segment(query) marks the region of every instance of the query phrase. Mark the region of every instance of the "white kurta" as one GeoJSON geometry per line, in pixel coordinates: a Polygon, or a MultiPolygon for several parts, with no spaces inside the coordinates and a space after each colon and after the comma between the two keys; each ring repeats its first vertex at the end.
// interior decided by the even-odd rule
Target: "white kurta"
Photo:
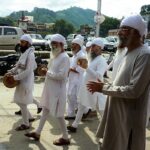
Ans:
{"type": "Polygon", "coordinates": [[[84,69],[78,65],[77,64],[77,60],[80,58],[86,58],[86,56],[82,51],[81,49],[77,54],[72,57],[71,60],[70,68],[75,68],[78,73],[70,72],[69,75],[68,90],[68,95],[74,94],[72,95],[77,95],[78,91],[79,91],[79,87],[80,87],[83,76],[83,74],[85,70],[86,69],[84,69]]]}
{"type": "Polygon", "coordinates": [[[34,84],[34,71],[36,67],[35,57],[34,53],[34,49],[35,48],[31,47],[22,54],[21,55],[18,62],[17,61],[16,67],[11,70],[14,74],[14,72],[18,74],[14,76],[15,81],[16,80],[19,80],[20,82],[18,86],[16,88],[14,95],[14,102],[17,103],[25,104],[29,104],[33,103],[33,95],[32,95],[34,84]],[[23,69],[22,65],[26,66],[23,69]]]}
{"type": "Polygon", "coordinates": [[[45,83],[41,99],[41,106],[42,106],[49,110],[51,115],[56,117],[60,117],[64,116],[66,103],[66,85],[68,73],[70,65],[70,62],[69,57],[66,52],[60,53],[57,57],[52,59],[49,65],[48,71],[46,76],[45,83]]]}
{"type": "Polygon", "coordinates": [[[108,70],[112,67],[113,68],[112,75],[112,80],[113,82],[115,78],[117,73],[118,68],[122,61],[124,56],[125,56],[125,55],[127,51],[127,49],[126,48],[119,50],[120,49],[117,50],[114,58],[110,64],[109,63],[108,70]]]}
{"type": "Polygon", "coordinates": [[[79,93],[78,97],[78,101],[84,106],[88,107],[89,108],[96,109],[98,103],[99,107],[100,108],[98,109],[103,110],[105,106],[106,96],[101,93],[97,93],[91,94],[87,89],[86,84],[90,81],[97,81],[98,79],[102,81],[103,81],[103,76],[107,68],[107,63],[104,57],[102,56],[98,56],[92,61],[91,61],[88,68],[84,74],[83,80],[79,93]]]}

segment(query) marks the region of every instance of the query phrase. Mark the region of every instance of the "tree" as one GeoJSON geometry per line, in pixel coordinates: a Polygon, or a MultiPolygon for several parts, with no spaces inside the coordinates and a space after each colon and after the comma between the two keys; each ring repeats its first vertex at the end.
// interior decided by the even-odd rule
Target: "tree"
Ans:
{"type": "Polygon", "coordinates": [[[119,20],[115,18],[105,16],[105,20],[100,26],[100,36],[103,36],[104,37],[108,35],[108,31],[111,29],[117,29],[118,28],[120,24],[120,20],[119,20]]]}
{"type": "Polygon", "coordinates": [[[150,15],[150,5],[144,5],[141,7],[141,11],[140,14],[143,15],[150,15]]]}
{"type": "Polygon", "coordinates": [[[75,29],[73,25],[70,23],[62,19],[60,20],[56,20],[53,30],[53,33],[57,33],[61,34],[66,37],[67,37],[68,34],[73,33],[75,29]]]}
{"type": "Polygon", "coordinates": [[[15,25],[15,22],[12,18],[8,17],[0,17],[0,25],[13,26],[15,25]]]}

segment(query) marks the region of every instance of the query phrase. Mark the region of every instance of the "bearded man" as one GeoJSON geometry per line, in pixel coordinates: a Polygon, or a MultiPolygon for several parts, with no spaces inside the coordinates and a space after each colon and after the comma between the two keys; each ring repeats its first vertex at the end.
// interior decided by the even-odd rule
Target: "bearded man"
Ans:
{"type": "Polygon", "coordinates": [[[65,38],[62,35],[58,34],[54,34],[51,39],[52,54],[53,56],[50,60],[48,67],[48,70],[46,76],[44,88],[42,94],[41,101],[41,105],[43,108],[43,112],[40,121],[39,125],[35,132],[27,133],[26,132],[25,136],[33,138],[35,140],[40,140],[40,136],[45,123],[49,115],[50,114],[58,119],[60,126],[62,134],[62,137],[58,139],[53,142],[54,145],[66,145],[70,144],[70,140],[68,138],[68,134],[65,122],[64,117],[66,102],[66,86],[67,80],[70,64],[70,62],[68,54],[64,51],[64,46],[66,42],[65,38]]]}
{"type": "Polygon", "coordinates": [[[117,71],[116,77],[112,84],[109,85],[102,82],[89,82],[87,86],[89,91],[92,93],[96,92],[100,92],[108,95],[108,97],[103,117],[97,132],[97,137],[104,139],[100,145],[100,150],[145,150],[145,132],[147,108],[148,96],[149,90],[148,88],[150,84],[150,51],[148,47],[143,45],[141,38],[142,38],[144,34],[146,29],[146,25],[144,19],[139,15],[133,15],[122,19],[120,27],[118,34],[120,41],[127,48],[127,52],[122,61],[117,71]]]}
{"type": "Polygon", "coordinates": [[[95,38],[92,42],[91,45],[91,49],[89,53],[90,55],[89,61],[89,65],[85,72],[83,77],[83,81],[79,90],[78,100],[79,104],[77,114],[75,120],[72,125],[67,127],[70,132],[76,132],[78,126],[86,109],[89,108],[93,110],[95,110],[97,109],[98,111],[104,107],[106,99],[106,96],[100,93],[94,93],[93,95],[87,90],[86,85],[90,80],[95,81],[99,80],[103,81],[103,77],[105,72],[107,68],[107,64],[106,59],[100,54],[102,54],[102,50],[104,47],[103,41],[99,38],[95,38]],[[100,109],[99,107],[100,105],[100,109]]]}
{"type": "Polygon", "coordinates": [[[16,88],[14,96],[14,101],[20,108],[22,114],[23,122],[20,126],[15,129],[18,131],[25,130],[30,128],[29,124],[29,120],[30,121],[34,120],[28,110],[27,105],[33,103],[33,95],[34,77],[34,70],[35,70],[37,66],[35,61],[34,48],[32,45],[32,40],[30,36],[25,34],[24,36],[23,34],[20,40],[20,47],[21,55],[16,65],[16,67],[8,71],[9,73],[13,74],[14,80],[19,80],[19,83],[16,88]]]}

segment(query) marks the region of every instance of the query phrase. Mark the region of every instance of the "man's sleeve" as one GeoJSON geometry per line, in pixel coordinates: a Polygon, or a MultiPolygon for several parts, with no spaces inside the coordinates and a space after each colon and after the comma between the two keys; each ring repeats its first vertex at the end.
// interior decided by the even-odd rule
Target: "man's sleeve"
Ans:
{"type": "Polygon", "coordinates": [[[103,90],[102,88],[102,93],[104,93],[104,94],[116,97],[127,98],[134,99],[140,97],[143,93],[150,83],[150,54],[145,54],[138,58],[134,67],[133,73],[131,77],[129,85],[122,86],[104,85],[103,90]]]}

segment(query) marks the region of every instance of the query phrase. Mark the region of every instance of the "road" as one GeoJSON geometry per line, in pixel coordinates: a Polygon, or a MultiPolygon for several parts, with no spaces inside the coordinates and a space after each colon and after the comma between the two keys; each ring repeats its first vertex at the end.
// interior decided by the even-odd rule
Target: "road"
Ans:
{"type": "MultiPolygon", "coordinates": [[[[95,134],[99,121],[98,117],[88,118],[85,122],[81,122],[78,129],[77,133],[71,134],[69,136],[71,140],[71,144],[70,146],[58,147],[53,145],[52,142],[55,139],[59,137],[60,132],[59,127],[57,123],[57,120],[53,118],[50,115],[44,127],[41,137],[41,141],[39,142],[32,141],[25,137],[24,135],[25,131],[16,132],[15,129],[21,122],[21,117],[19,116],[14,115],[14,112],[19,110],[18,106],[15,104],[11,102],[13,97],[14,89],[9,89],[4,86],[1,79],[0,81],[0,133],[0,150],[97,150],[97,142],[95,138],[95,134]]],[[[44,80],[45,79],[37,77],[35,81],[35,85],[34,96],[40,98],[41,94],[43,88],[44,80]]],[[[38,126],[39,122],[40,115],[36,115],[36,106],[34,105],[30,105],[29,108],[31,112],[36,119],[36,121],[32,123],[32,127],[29,131],[33,130],[38,126]]],[[[146,130],[146,150],[150,150],[150,128],[146,130]]],[[[66,123],[69,124],[68,120],[66,123]]]]}

